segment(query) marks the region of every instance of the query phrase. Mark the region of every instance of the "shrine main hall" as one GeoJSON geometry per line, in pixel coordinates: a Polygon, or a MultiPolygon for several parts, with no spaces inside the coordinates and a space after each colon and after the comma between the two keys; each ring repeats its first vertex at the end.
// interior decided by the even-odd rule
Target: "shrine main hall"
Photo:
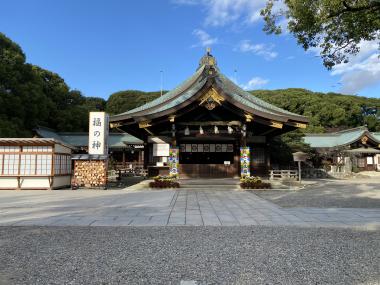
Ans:
{"type": "Polygon", "coordinates": [[[200,60],[199,65],[195,73],[177,87],[158,98],[144,105],[120,114],[115,115],[110,118],[110,126],[126,132],[144,141],[143,159],[144,166],[152,174],[175,174],[182,178],[217,177],[236,177],[247,175],[266,175],[271,167],[271,160],[270,151],[272,138],[298,128],[305,128],[308,122],[308,118],[277,107],[262,100],[242,89],[220,72],[215,58],[208,51],[200,60]]]}

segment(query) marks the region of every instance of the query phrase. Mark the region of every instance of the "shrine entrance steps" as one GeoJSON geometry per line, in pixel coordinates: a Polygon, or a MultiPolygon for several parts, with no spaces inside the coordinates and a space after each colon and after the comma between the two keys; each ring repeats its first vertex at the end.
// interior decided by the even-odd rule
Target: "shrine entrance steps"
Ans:
{"type": "Polygon", "coordinates": [[[182,189],[195,190],[199,189],[206,190],[236,190],[240,189],[240,179],[238,178],[199,178],[197,179],[180,179],[181,190],[182,189]]]}

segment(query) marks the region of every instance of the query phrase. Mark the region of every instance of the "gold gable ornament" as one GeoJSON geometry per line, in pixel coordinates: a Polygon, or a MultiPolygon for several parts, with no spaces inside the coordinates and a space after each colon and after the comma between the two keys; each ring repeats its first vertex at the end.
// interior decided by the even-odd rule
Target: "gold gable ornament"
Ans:
{"type": "Polygon", "coordinates": [[[365,145],[366,143],[367,145],[368,137],[367,136],[363,136],[361,140],[361,143],[365,145]]]}
{"type": "Polygon", "coordinates": [[[224,97],[222,96],[212,87],[200,98],[200,103],[199,105],[203,106],[209,110],[212,110],[218,105],[216,104],[221,105],[224,100],[224,97]]]}

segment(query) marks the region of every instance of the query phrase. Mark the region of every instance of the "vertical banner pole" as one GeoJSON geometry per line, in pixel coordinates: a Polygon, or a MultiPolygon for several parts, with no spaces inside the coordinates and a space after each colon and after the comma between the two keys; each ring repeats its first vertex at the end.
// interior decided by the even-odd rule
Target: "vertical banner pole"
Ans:
{"type": "Polygon", "coordinates": [[[173,147],[173,145],[170,149],[169,154],[169,170],[170,176],[174,176],[178,177],[179,175],[179,169],[178,171],[179,163],[179,148],[177,147],[173,147]]]}
{"type": "Polygon", "coordinates": [[[250,175],[250,147],[246,147],[241,147],[240,150],[240,155],[241,173],[241,177],[251,176],[250,175]]]}

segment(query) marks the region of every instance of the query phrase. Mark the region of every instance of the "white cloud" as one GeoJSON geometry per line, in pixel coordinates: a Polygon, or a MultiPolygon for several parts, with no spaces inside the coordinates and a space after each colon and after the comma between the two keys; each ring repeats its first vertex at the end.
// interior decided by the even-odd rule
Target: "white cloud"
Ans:
{"type": "Polygon", "coordinates": [[[195,29],[192,34],[196,37],[198,38],[198,43],[192,46],[195,47],[199,47],[197,46],[206,47],[206,46],[208,47],[217,43],[218,41],[219,40],[215,37],[211,37],[206,31],[199,29],[195,29]]]}
{"type": "Polygon", "coordinates": [[[205,23],[206,25],[215,26],[224,26],[230,24],[234,22],[239,21],[239,23],[252,23],[257,21],[261,18],[260,13],[261,9],[265,6],[267,0],[173,0],[172,2],[176,4],[183,5],[200,5],[204,7],[206,12],[205,23]]]}
{"type": "Polygon", "coordinates": [[[380,60],[379,56],[378,43],[374,41],[363,41],[359,43],[360,51],[356,56],[349,56],[349,63],[342,63],[334,66],[331,75],[336,76],[341,76],[340,81],[342,85],[340,92],[348,94],[354,94],[367,87],[380,84],[380,60]]]}
{"type": "Polygon", "coordinates": [[[254,77],[250,80],[249,80],[247,84],[245,84],[241,85],[242,88],[246,90],[252,90],[252,89],[260,87],[269,83],[269,81],[268,79],[264,79],[260,77],[254,77]]]}
{"type": "MultiPolygon", "coordinates": [[[[355,94],[368,87],[380,84],[380,53],[378,47],[378,43],[375,41],[361,41],[358,46],[359,46],[360,50],[358,54],[349,56],[349,62],[345,63],[341,63],[334,66],[330,74],[333,76],[340,76],[339,82],[341,86],[339,92],[346,94],[355,94]]],[[[309,48],[309,52],[313,54],[317,57],[320,57],[321,47],[309,48]]]]}
{"type": "Polygon", "coordinates": [[[172,0],[173,5],[174,4],[181,5],[197,5],[201,2],[198,0],[172,0]]]}
{"type": "Polygon", "coordinates": [[[277,57],[278,53],[274,51],[273,50],[274,45],[270,45],[259,43],[261,44],[256,44],[250,43],[252,42],[248,40],[245,40],[241,41],[237,48],[234,49],[238,51],[248,53],[246,52],[252,53],[256,55],[264,57],[267,60],[271,60],[277,57]]]}

